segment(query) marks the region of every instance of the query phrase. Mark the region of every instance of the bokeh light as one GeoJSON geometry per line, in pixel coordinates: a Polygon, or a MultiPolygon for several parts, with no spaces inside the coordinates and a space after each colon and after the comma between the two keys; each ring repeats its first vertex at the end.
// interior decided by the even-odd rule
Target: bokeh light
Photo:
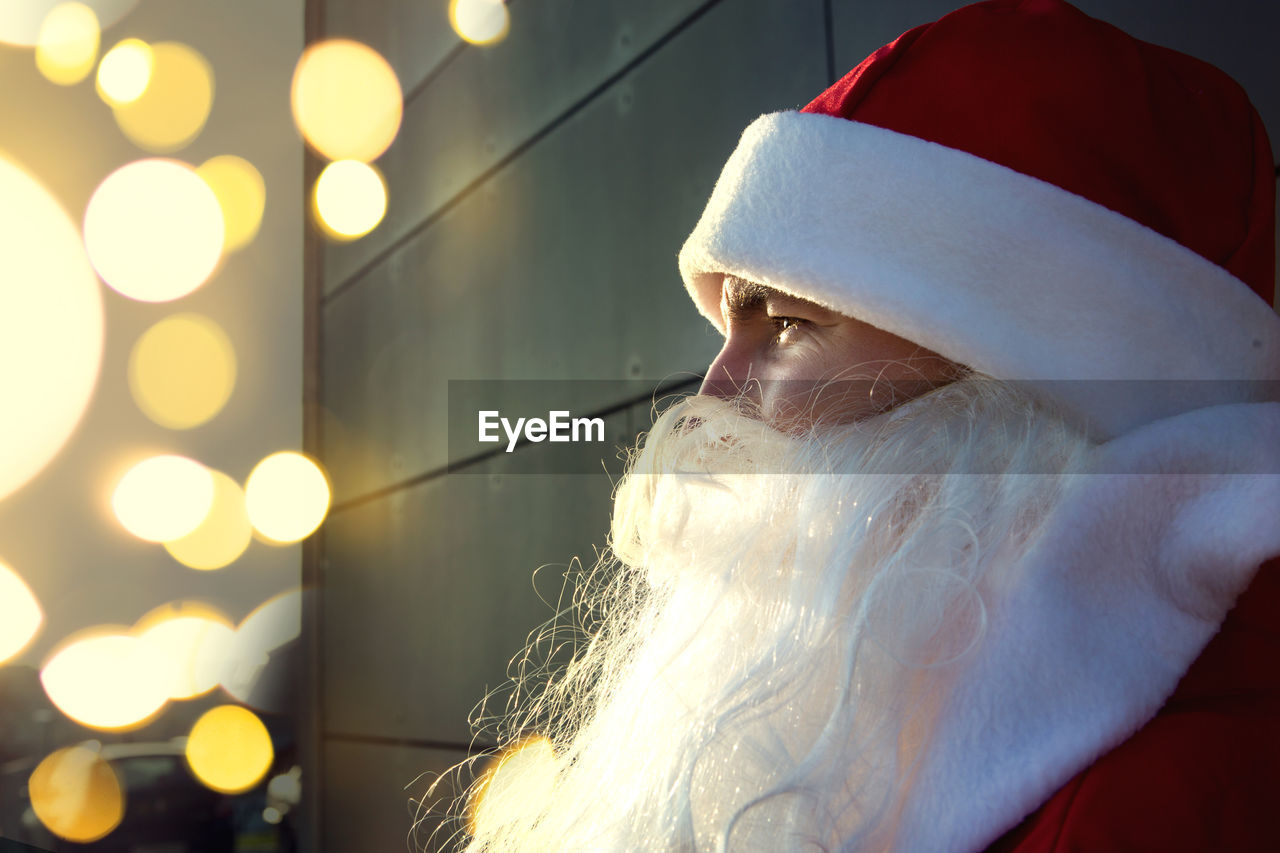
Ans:
{"type": "Polygon", "coordinates": [[[220,155],[210,159],[197,168],[197,172],[213,190],[221,206],[224,220],[225,238],[225,250],[229,252],[238,249],[251,242],[258,233],[265,207],[266,193],[265,182],[260,172],[248,161],[234,155],[220,155]]]}
{"type": "Polygon", "coordinates": [[[222,705],[205,712],[195,723],[188,737],[185,756],[193,773],[203,784],[214,790],[226,793],[238,793],[250,789],[265,776],[274,758],[272,742],[265,726],[252,711],[237,705],[222,705]]]}
{"type": "Polygon", "coordinates": [[[33,593],[23,579],[10,567],[0,561],[0,665],[18,655],[34,637],[43,622],[43,613],[33,593]]]}
{"type": "Polygon", "coordinates": [[[166,692],[169,699],[179,700],[194,698],[218,686],[231,667],[234,650],[235,629],[226,617],[209,606],[196,602],[178,602],[165,605],[144,616],[134,627],[134,634],[142,641],[150,644],[162,655],[169,659],[166,669],[173,678],[166,692]]]}
{"type": "Polygon", "coordinates": [[[180,150],[196,138],[203,128],[211,110],[214,93],[213,70],[207,59],[188,45],[175,42],[160,42],[152,45],[152,68],[149,82],[142,94],[136,99],[117,106],[113,110],[116,121],[122,131],[133,143],[146,150],[158,153],[168,153],[180,150]]]}
{"type": "Polygon", "coordinates": [[[172,670],[172,660],[153,645],[119,629],[98,629],[72,638],[50,658],[41,671],[40,677],[47,696],[66,716],[88,727],[106,730],[126,729],[142,724],[154,716],[166,703],[175,680],[172,670]]]}
{"type": "Polygon", "coordinates": [[[331,160],[351,159],[368,162],[380,156],[393,141],[401,123],[403,105],[401,88],[394,71],[381,55],[366,45],[346,39],[334,39],[313,45],[304,52],[297,65],[292,82],[291,101],[295,123],[306,141],[321,154],[331,160]]]}
{"type": "Polygon", "coordinates": [[[104,837],[120,824],[124,811],[124,793],[119,779],[110,764],[101,757],[99,747],[95,744],[73,746],[55,751],[40,762],[28,779],[28,792],[33,813],[51,833],[69,841],[85,843],[104,837]]]}
{"type": "Polygon", "coordinates": [[[195,530],[207,516],[213,504],[215,489],[214,479],[209,469],[189,458],[175,455],[159,455],[142,460],[127,471],[117,484],[112,497],[112,508],[118,520],[130,533],[145,541],[160,542],[179,539],[195,530]]]}
{"type": "MultiPolygon", "coordinates": [[[[60,4],[63,0],[6,0],[0,3],[0,43],[29,47],[37,45],[41,26],[50,11],[60,4]]],[[[106,29],[118,21],[137,4],[137,0],[83,0],[84,4],[93,9],[102,29],[106,29]]]]}
{"type": "Polygon", "coordinates": [[[557,772],[555,751],[550,741],[546,736],[535,735],[513,744],[496,757],[478,782],[469,804],[470,831],[474,834],[476,827],[484,824],[488,813],[511,813],[514,803],[528,803],[547,797],[553,789],[557,772]]]}
{"type": "Polygon", "coordinates": [[[75,226],[53,197],[23,170],[0,153],[0,363],[7,366],[0,373],[0,449],[0,499],[14,491],[40,471],[61,448],[81,418],[96,383],[103,347],[104,324],[101,292],[75,226]]]}
{"type": "Polygon", "coordinates": [[[464,40],[474,44],[492,44],[505,37],[509,29],[509,14],[504,0],[451,0],[449,8],[449,19],[454,30],[464,40]]]}
{"type": "Polygon", "coordinates": [[[128,380],[131,393],[139,408],[155,423],[171,429],[188,429],[209,421],[221,410],[231,395],[236,379],[236,356],[230,340],[221,327],[210,318],[195,313],[182,313],[165,318],[148,329],[133,345],[128,365],[128,380]]]}
{"type": "Polygon", "coordinates": [[[151,46],[139,39],[127,38],[118,43],[104,54],[99,64],[95,87],[100,97],[110,106],[117,107],[137,100],[146,90],[151,79],[154,65],[154,56],[151,46]]]}
{"type": "Polygon", "coordinates": [[[246,704],[250,702],[261,675],[268,665],[272,654],[300,637],[303,596],[302,590],[292,590],[273,597],[256,608],[242,620],[236,631],[234,658],[235,666],[223,679],[223,686],[230,695],[246,704]]]}
{"type": "Polygon", "coordinates": [[[183,297],[208,280],[221,256],[224,239],[222,210],[215,193],[190,165],[162,158],[136,161],[117,169],[102,182],[90,200],[85,213],[84,240],[92,264],[104,281],[121,294],[140,301],[161,302],[183,297]]]}
{"type": "Polygon", "coordinates": [[[64,2],[52,9],[42,22],[35,51],[36,64],[41,73],[52,82],[61,85],[72,85],[81,81],[91,73],[97,54],[100,37],[99,22],[93,9],[79,2],[64,2]]]}
{"type": "Polygon", "coordinates": [[[246,507],[253,526],[262,535],[275,542],[295,542],[307,537],[320,525],[328,511],[331,493],[326,475],[315,462],[302,453],[283,451],[268,456],[256,465],[245,484],[246,507]]]}
{"type": "Polygon", "coordinates": [[[180,538],[164,542],[164,547],[177,561],[190,568],[200,570],[216,570],[231,564],[243,554],[251,542],[253,530],[246,509],[244,492],[236,481],[220,471],[211,471],[214,482],[214,495],[212,505],[202,522],[188,534],[180,538]]]}
{"type": "Polygon", "coordinates": [[[352,240],[370,232],[380,223],[387,209],[387,189],[383,177],[372,167],[355,160],[341,160],[329,164],[321,173],[316,182],[314,195],[315,209],[319,222],[329,237],[340,240],[352,240]]]}

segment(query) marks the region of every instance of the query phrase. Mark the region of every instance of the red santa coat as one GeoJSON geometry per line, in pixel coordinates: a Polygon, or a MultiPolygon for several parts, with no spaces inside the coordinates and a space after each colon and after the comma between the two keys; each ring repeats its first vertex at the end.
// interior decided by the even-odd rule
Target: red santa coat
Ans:
{"type": "Polygon", "coordinates": [[[1134,735],[1076,775],[1030,816],[988,848],[988,853],[1134,853],[1138,851],[1280,851],[1280,823],[1273,818],[1280,781],[1280,558],[1266,563],[1201,655],[1196,659],[1160,712],[1134,735]]]}

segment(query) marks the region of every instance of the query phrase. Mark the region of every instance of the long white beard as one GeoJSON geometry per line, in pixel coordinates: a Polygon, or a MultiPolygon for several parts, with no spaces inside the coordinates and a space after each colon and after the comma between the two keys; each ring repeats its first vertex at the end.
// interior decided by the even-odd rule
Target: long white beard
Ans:
{"type": "Polygon", "coordinates": [[[1083,465],[1086,440],[1015,389],[980,376],[961,380],[866,422],[814,430],[809,436],[783,435],[716,398],[689,397],[660,417],[617,491],[610,551],[574,592],[585,641],[568,667],[541,686],[517,685],[525,695],[499,733],[513,747],[467,802],[471,851],[702,851],[882,850],[891,847],[898,814],[944,698],[984,634],[993,567],[1022,555],[1057,499],[1061,477],[1083,465]]]}

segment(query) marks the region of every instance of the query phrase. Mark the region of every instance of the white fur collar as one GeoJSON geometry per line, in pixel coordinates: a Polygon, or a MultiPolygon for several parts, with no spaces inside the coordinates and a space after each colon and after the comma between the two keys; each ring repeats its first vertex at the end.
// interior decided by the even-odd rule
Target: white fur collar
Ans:
{"type": "Polygon", "coordinates": [[[989,616],[988,633],[949,699],[907,801],[894,851],[980,850],[1017,823],[1096,758],[1131,735],[1155,714],[1212,636],[1261,563],[1280,552],[1280,403],[1212,407],[1154,423],[1101,447],[1092,474],[1078,475],[1029,554],[999,575],[984,580],[989,616]]]}

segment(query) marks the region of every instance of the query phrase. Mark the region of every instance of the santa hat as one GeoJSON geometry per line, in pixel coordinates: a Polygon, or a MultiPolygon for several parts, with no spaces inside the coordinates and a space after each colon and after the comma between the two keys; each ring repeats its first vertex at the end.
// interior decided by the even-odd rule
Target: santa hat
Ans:
{"type": "Polygon", "coordinates": [[[1059,0],[990,0],[912,30],[874,53],[801,111],[767,114],[749,125],[723,171],[703,215],[680,253],[681,276],[701,312],[722,330],[719,295],[725,273],[756,281],[870,323],[992,376],[1033,383],[1101,436],[1117,434],[1166,415],[1258,395],[1256,380],[1280,380],[1280,319],[1270,307],[1274,285],[1274,173],[1266,130],[1241,88],[1222,72],[1194,58],[1133,38],[1059,0]],[[1228,386],[1219,381],[1164,384],[1145,380],[1247,380],[1228,386]],[[1130,384],[1094,380],[1140,380],[1141,394],[1130,384]]]}

